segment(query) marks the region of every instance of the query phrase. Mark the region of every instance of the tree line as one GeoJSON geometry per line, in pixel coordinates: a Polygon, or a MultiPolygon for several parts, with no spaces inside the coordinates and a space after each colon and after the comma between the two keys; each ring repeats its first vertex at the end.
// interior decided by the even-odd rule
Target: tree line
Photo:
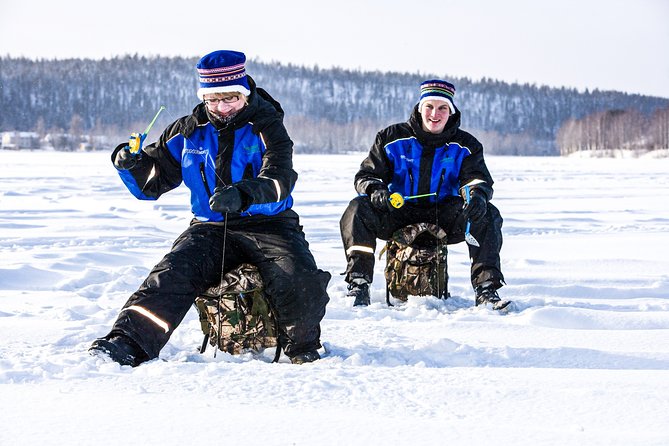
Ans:
{"type": "MultiPolygon", "coordinates": [[[[484,143],[487,153],[518,155],[560,155],[567,134],[578,135],[561,129],[587,117],[620,109],[647,122],[646,131],[655,131],[654,113],[669,106],[669,99],[598,90],[580,92],[574,89],[508,83],[486,78],[477,81],[440,74],[426,74],[333,69],[249,60],[246,71],[281,104],[286,114],[285,121],[298,153],[336,153],[368,150],[377,131],[390,124],[406,120],[418,99],[420,82],[429,78],[446,78],[456,85],[455,103],[462,112],[462,128],[473,133],[484,143]]],[[[0,57],[0,131],[34,131],[42,134],[57,133],[106,135],[112,141],[124,141],[132,131],[142,131],[161,105],[168,107],[156,124],[156,129],[191,111],[198,101],[195,94],[197,87],[196,58],[129,55],[99,60],[84,59],[42,60],[0,57]]]]}
{"type": "Polygon", "coordinates": [[[637,153],[663,149],[669,149],[669,107],[662,109],[658,109],[650,115],[645,115],[633,109],[624,110],[620,109],[608,110],[591,114],[581,119],[568,119],[559,130],[557,136],[557,142],[561,155],[566,155],[580,151],[602,151],[610,152],[618,150],[624,150],[637,153]]]}

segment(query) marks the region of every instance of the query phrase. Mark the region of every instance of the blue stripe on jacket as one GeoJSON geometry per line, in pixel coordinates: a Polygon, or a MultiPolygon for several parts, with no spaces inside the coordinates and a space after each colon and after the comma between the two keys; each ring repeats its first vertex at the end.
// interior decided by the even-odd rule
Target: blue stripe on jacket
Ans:
{"type": "MultiPolygon", "coordinates": [[[[391,193],[397,192],[405,196],[419,195],[418,186],[420,182],[421,160],[424,148],[414,136],[396,140],[389,143],[384,147],[386,155],[393,166],[393,177],[389,187],[391,193]]],[[[471,154],[470,149],[453,142],[435,149],[434,159],[430,175],[430,192],[421,191],[421,193],[432,193],[438,190],[438,197],[440,201],[449,196],[458,196],[459,183],[458,179],[463,160],[471,154]]],[[[434,202],[436,197],[429,197],[429,202],[434,202]]]]}
{"type": "MultiPolygon", "coordinates": [[[[195,217],[201,221],[223,221],[223,215],[210,211],[209,200],[217,183],[217,179],[215,171],[215,160],[218,153],[218,134],[211,123],[199,127],[187,138],[179,133],[166,142],[171,156],[181,165],[183,182],[191,190],[191,209],[195,217]]],[[[231,176],[234,183],[242,180],[245,172],[249,167],[253,178],[257,177],[262,166],[262,158],[266,150],[264,143],[259,135],[253,133],[251,124],[248,124],[235,131],[233,152],[231,162],[231,176]]],[[[252,205],[240,215],[247,216],[258,214],[269,215],[275,215],[292,207],[293,201],[292,194],[277,202],[252,205]]],[[[129,171],[119,171],[119,175],[129,190],[136,198],[144,200],[154,200],[157,198],[147,196],[143,193],[129,171]]]]}

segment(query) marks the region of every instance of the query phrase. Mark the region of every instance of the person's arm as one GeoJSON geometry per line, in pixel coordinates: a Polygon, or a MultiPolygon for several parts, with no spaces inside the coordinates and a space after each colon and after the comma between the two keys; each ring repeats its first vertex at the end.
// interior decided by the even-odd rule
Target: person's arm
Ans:
{"type": "Polygon", "coordinates": [[[463,209],[464,218],[475,223],[481,221],[487,212],[487,204],[493,195],[493,180],[485,163],[482,144],[471,135],[466,134],[467,138],[464,139],[465,145],[472,153],[463,160],[459,179],[460,181],[460,193],[465,203],[463,209]]]}
{"type": "Polygon", "coordinates": [[[467,147],[471,154],[464,158],[460,171],[459,177],[460,189],[460,194],[464,199],[465,187],[466,185],[471,193],[482,193],[487,201],[493,198],[493,180],[484,160],[483,146],[478,140],[465,132],[465,137],[462,142],[463,147],[467,147]]]}
{"type": "Polygon", "coordinates": [[[359,170],[355,176],[354,183],[355,188],[358,193],[370,195],[376,190],[384,188],[387,189],[388,185],[392,181],[393,169],[392,165],[387,157],[384,150],[386,138],[385,137],[386,131],[382,131],[377,134],[374,143],[369,152],[367,157],[362,162],[359,170]]]}
{"type": "Polygon", "coordinates": [[[180,120],[169,126],[162,134],[158,141],[143,148],[138,155],[130,155],[126,149],[127,143],[123,143],[116,147],[111,156],[113,164],[117,169],[122,180],[131,193],[138,199],[153,200],[159,198],[162,194],[179,186],[182,180],[181,168],[180,164],[170,152],[167,143],[175,138],[183,138],[178,131],[181,125],[180,120]]]}
{"type": "Polygon", "coordinates": [[[287,198],[292,191],[299,175],[293,170],[292,156],[293,150],[293,144],[280,117],[276,117],[263,124],[259,131],[266,148],[258,177],[245,179],[233,184],[243,195],[244,207],[257,204],[277,202],[287,198]]]}

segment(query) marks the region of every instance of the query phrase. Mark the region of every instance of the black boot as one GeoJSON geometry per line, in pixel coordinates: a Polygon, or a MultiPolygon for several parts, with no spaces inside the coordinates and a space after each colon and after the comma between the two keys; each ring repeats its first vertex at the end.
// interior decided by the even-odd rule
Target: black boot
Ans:
{"type": "Polygon", "coordinates": [[[349,292],[348,292],[347,296],[355,298],[353,306],[366,306],[370,305],[369,284],[365,282],[361,283],[354,283],[349,284],[348,288],[349,292]]]}
{"type": "Polygon", "coordinates": [[[108,339],[102,338],[95,340],[89,349],[90,355],[105,356],[122,365],[128,365],[135,367],[148,360],[148,356],[133,340],[126,336],[122,335],[114,335],[108,339]]]}
{"type": "Polygon", "coordinates": [[[476,306],[482,305],[484,306],[490,304],[493,310],[501,310],[507,307],[511,302],[509,301],[502,300],[499,296],[496,290],[491,282],[486,282],[479,286],[475,288],[475,300],[476,306]]]}
{"type": "Polygon", "coordinates": [[[299,364],[310,363],[320,359],[320,355],[317,351],[313,350],[314,351],[309,351],[302,353],[290,358],[292,364],[299,364]]]}

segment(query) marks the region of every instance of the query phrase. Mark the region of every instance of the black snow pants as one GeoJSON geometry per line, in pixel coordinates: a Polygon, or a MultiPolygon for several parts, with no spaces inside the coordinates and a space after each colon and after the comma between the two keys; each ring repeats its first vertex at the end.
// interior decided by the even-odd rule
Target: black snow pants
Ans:
{"type": "MultiPolygon", "coordinates": [[[[369,282],[373,279],[376,243],[376,239],[389,240],[394,232],[408,225],[418,223],[428,223],[435,224],[438,218],[438,225],[447,232],[447,244],[459,243],[464,241],[466,222],[462,214],[463,200],[459,197],[452,197],[436,206],[420,206],[408,203],[398,209],[382,211],[373,207],[368,196],[358,196],[350,202],[340,221],[340,229],[348,264],[345,279],[349,283],[355,278],[363,278],[369,282]]],[[[500,263],[500,252],[502,245],[502,226],[503,220],[497,208],[488,202],[486,215],[479,223],[471,224],[470,233],[479,243],[480,247],[468,245],[471,262],[471,282],[473,287],[491,280],[497,289],[504,284],[500,263]]]]}
{"type": "MultiPolygon", "coordinates": [[[[304,352],[320,348],[320,325],[329,298],[326,290],[330,277],[329,273],[318,269],[298,219],[281,219],[260,225],[248,224],[227,226],[224,266],[226,272],[243,263],[249,263],[257,266],[265,284],[265,290],[276,312],[279,329],[278,340],[287,356],[291,357],[304,352]]],[[[119,333],[130,337],[146,352],[150,359],[156,358],[199,295],[208,288],[219,283],[221,278],[224,227],[222,223],[193,222],[175,241],[171,250],[153,269],[139,288],[129,299],[121,311],[108,337],[119,333]]]]}

